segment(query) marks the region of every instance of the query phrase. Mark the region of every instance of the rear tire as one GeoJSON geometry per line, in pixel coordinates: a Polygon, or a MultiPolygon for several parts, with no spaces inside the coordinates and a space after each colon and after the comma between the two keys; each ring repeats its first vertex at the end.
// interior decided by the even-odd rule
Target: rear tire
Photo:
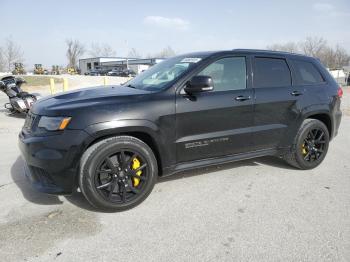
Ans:
{"type": "Polygon", "coordinates": [[[121,211],[129,209],[136,206],[146,199],[151,192],[156,182],[158,174],[157,161],[150,147],[139,139],[129,136],[117,136],[102,140],[94,144],[87,149],[81,158],[79,180],[79,185],[82,192],[90,204],[99,209],[110,211],[121,211]],[[139,162],[138,168],[133,168],[133,160],[137,158],[139,162]],[[137,186],[135,180],[138,180],[137,186]]]}
{"type": "Polygon", "coordinates": [[[316,119],[307,119],[303,121],[303,122],[296,136],[293,144],[291,148],[291,152],[283,156],[284,160],[289,164],[294,167],[305,170],[311,169],[317,167],[324,159],[327,153],[329,145],[329,133],[328,129],[325,124],[320,121],[316,119]]]}

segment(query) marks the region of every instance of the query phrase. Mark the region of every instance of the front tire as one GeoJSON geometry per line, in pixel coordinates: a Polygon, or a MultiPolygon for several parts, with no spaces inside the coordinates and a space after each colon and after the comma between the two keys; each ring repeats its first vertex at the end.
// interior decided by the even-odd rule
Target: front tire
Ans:
{"type": "Polygon", "coordinates": [[[325,124],[320,121],[316,119],[307,119],[303,121],[303,122],[295,138],[295,140],[292,146],[291,152],[285,155],[284,158],[287,163],[296,168],[306,170],[314,168],[318,166],[324,159],[327,153],[329,145],[329,133],[328,129],[325,124]]]}
{"type": "Polygon", "coordinates": [[[116,136],[99,141],[88,148],[81,158],[79,180],[79,185],[82,192],[91,205],[99,209],[110,211],[121,211],[129,209],[136,206],[146,199],[151,192],[157,180],[158,172],[157,161],[150,147],[139,139],[129,136],[116,136]]]}

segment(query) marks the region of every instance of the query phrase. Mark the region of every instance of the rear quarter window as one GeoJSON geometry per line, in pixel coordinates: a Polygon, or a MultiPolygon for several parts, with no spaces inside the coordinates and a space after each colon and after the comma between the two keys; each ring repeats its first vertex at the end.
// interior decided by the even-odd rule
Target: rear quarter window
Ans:
{"type": "Polygon", "coordinates": [[[254,62],[254,87],[258,88],[265,87],[278,87],[291,86],[291,75],[290,70],[285,60],[285,59],[276,58],[262,57],[255,57],[254,62]]]}
{"type": "Polygon", "coordinates": [[[325,81],[321,74],[317,68],[312,62],[297,60],[293,60],[293,66],[295,73],[295,78],[294,83],[297,85],[308,85],[319,84],[325,82],[325,81]]]}

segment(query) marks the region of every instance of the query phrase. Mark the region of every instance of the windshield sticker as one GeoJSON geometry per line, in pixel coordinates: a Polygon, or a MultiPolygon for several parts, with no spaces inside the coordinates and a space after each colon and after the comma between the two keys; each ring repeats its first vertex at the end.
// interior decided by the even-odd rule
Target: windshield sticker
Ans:
{"type": "Polygon", "coordinates": [[[202,59],[200,58],[185,58],[180,61],[183,63],[196,63],[200,61],[202,59]]]}

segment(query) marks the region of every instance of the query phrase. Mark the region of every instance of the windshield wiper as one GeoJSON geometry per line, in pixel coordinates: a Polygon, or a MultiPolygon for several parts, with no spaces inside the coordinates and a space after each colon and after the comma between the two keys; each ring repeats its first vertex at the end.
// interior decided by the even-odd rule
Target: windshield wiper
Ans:
{"type": "Polygon", "coordinates": [[[130,84],[129,84],[125,86],[131,88],[137,89],[136,88],[136,87],[130,84]]]}

